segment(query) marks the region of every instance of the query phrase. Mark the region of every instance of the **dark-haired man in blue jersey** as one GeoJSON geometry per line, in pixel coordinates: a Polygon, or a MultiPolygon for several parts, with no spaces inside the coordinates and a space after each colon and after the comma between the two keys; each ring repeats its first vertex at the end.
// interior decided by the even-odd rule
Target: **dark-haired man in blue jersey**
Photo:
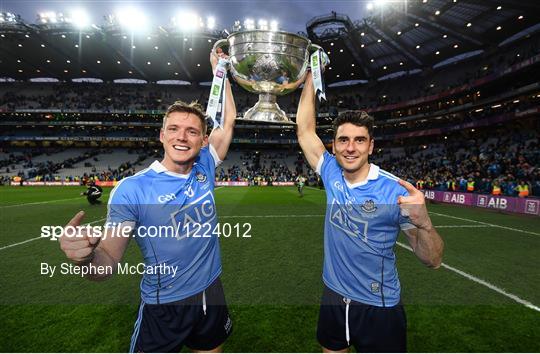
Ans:
{"type": "Polygon", "coordinates": [[[400,230],[404,231],[416,256],[429,267],[438,268],[441,264],[443,249],[443,241],[434,228],[428,215],[423,194],[409,183],[394,176],[368,161],[374,147],[373,132],[373,118],[363,112],[345,112],[338,116],[334,122],[333,155],[327,152],[316,132],[315,101],[312,78],[309,73],[304,86],[297,115],[297,134],[300,145],[309,164],[322,178],[326,189],[327,201],[324,236],[324,256],[323,279],[325,286],[321,303],[317,337],[325,352],[346,352],[352,344],[358,352],[406,352],[406,318],[400,299],[400,286],[395,261],[394,247],[400,230]]]}
{"type": "MultiPolygon", "coordinates": [[[[121,260],[131,237],[122,237],[126,232],[134,237],[144,257],[145,272],[141,282],[141,302],[131,341],[130,352],[179,352],[184,345],[195,351],[220,352],[224,342],[231,332],[232,326],[219,277],[222,271],[218,239],[214,230],[217,224],[214,196],[215,169],[225,157],[232,139],[236,111],[230,85],[227,81],[226,107],[223,128],[215,128],[208,137],[207,133],[206,118],[199,105],[176,102],[169,107],[163,119],[160,137],[164,150],[164,157],[161,162],[155,161],[146,169],[121,181],[112,191],[109,199],[107,221],[109,228],[104,237],[97,238],[87,233],[78,238],[61,237],[61,247],[69,259],[82,266],[108,267],[114,271],[101,273],[97,272],[88,275],[88,279],[99,280],[121,271],[121,260]]],[[[77,226],[81,223],[84,213],[79,212],[67,226],[77,226]]],[[[211,55],[214,70],[218,59],[211,55]]]]}

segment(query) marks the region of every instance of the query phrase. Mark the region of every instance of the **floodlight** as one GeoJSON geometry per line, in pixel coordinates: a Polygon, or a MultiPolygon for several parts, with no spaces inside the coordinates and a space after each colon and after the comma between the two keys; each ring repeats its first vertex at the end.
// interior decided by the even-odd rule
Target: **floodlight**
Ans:
{"type": "Polygon", "coordinates": [[[45,12],[38,14],[39,21],[42,23],[54,23],[58,22],[57,18],[57,14],[54,12],[48,11],[50,12],[45,12]]]}
{"type": "Polygon", "coordinates": [[[279,30],[278,23],[276,20],[272,20],[270,23],[270,30],[274,31],[278,31],[279,30]]]}
{"type": "Polygon", "coordinates": [[[117,12],[116,16],[119,24],[132,32],[136,31],[140,31],[145,29],[147,25],[147,19],[144,13],[138,9],[132,8],[127,8],[117,12]]]}
{"type": "Polygon", "coordinates": [[[268,21],[264,19],[260,19],[258,22],[258,28],[261,30],[268,30],[268,21]]]}
{"type": "Polygon", "coordinates": [[[250,19],[246,19],[244,22],[244,26],[246,29],[247,30],[254,30],[255,28],[255,24],[254,20],[250,19]]]}
{"type": "Polygon", "coordinates": [[[11,23],[13,23],[17,22],[17,15],[14,14],[9,12],[0,12],[0,23],[6,22],[11,23]]]}
{"type": "Polygon", "coordinates": [[[215,18],[213,17],[208,17],[207,20],[207,28],[210,29],[214,29],[215,27],[215,18]]]}
{"type": "Polygon", "coordinates": [[[200,22],[200,19],[198,15],[192,12],[180,12],[173,20],[178,27],[183,31],[190,31],[195,30],[198,26],[200,22]]]}
{"type": "Polygon", "coordinates": [[[70,22],[75,26],[81,29],[89,26],[91,22],[90,18],[87,12],[82,9],[75,9],[70,12],[68,22],[70,22]]]}

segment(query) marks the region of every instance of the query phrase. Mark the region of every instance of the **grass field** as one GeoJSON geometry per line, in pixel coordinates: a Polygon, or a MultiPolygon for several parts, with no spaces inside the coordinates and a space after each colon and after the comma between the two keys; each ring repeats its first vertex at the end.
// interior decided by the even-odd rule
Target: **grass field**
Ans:
{"type": "MultiPolygon", "coordinates": [[[[406,242],[402,234],[395,249],[409,324],[408,350],[417,352],[540,352],[540,218],[507,215],[491,211],[431,204],[429,208],[433,220],[445,242],[444,266],[437,270],[426,269],[405,246],[406,242]]],[[[90,206],[79,194],[83,187],[0,187],[0,332],[0,352],[62,352],[127,351],[137,313],[139,276],[117,276],[105,282],[95,283],[73,276],[40,276],[40,262],[60,264],[65,258],[57,242],[39,238],[41,225],[64,225],[79,209],[87,212],[86,222],[102,223],[106,212],[106,205],[90,206]]],[[[305,198],[299,198],[294,187],[228,187],[215,189],[221,223],[252,223],[251,238],[221,238],[223,269],[222,279],[235,328],[224,349],[230,352],[315,352],[321,350],[315,338],[319,299],[322,291],[323,215],[326,207],[324,191],[306,188],[305,198]]],[[[124,259],[134,264],[142,260],[136,244],[132,241],[124,259]]],[[[106,190],[103,200],[107,199],[110,190],[106,190]]]]}

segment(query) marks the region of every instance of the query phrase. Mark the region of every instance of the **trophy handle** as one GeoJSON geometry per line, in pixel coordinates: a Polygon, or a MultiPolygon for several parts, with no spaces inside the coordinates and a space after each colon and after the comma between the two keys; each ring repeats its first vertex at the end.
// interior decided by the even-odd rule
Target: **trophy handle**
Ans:
{"type": "Polygon", "coordinates": [[[212,53],[216,53],[216,50],[225,46],[226,43],[228,46],[228,40],[226,39],[222,39],[217,41],[216,41],[212,49],[212,53]]]}
{"type": "MultiPolygon", "coordinates": [[[[214,55],[217,56],[217,49],[225,46],[228,45],[228,40],[226,39],[223,39],[216,41],[213,47],[211,52],[213,56],[214,55]]],[[[229,64],[227,64],[225,69],[229,69],[230,68],[229,64]]]]}
{"type": "Polygon", "coordinates": [[[312,53],[317,50],[319,50],[319,49],[324,51],[324,50],[321,46],[311,43],[310,44],[308,48],[308,51],[309,49],[310,53],[312,53]]]}

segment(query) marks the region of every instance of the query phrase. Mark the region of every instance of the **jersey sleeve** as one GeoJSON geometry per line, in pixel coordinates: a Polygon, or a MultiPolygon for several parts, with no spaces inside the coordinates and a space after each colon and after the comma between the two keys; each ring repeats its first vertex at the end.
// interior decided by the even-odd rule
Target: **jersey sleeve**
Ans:
{"type": "Polygon", "coordinates": [[[332,177],[333,174],[341,174],[341,169],[337,162],[335,157],[326,150],[321,156],[316,167],[316,171],[317,175],[318,173],[326,186],[328,180],[332,177]]]}
{"type": "Polygon", "coordinates": [[[131,222],[135,222],[139,219],[138,214],[138,206],[136,198],[137,187],[135,183],[129,183],[132,181],[126,180],[122,180],[112,191],[109,199],[106,225],[119,225],[119,224],[127,221],[131,222]]]}
{"type": "Polygon", "coordinates": [[[202,148],[199,155],[197,162],[207,170],[213,178],[215,175],[215,169],[223,162],[219,158],[215,149],[210,143],[209,145],[202,148]]]}

